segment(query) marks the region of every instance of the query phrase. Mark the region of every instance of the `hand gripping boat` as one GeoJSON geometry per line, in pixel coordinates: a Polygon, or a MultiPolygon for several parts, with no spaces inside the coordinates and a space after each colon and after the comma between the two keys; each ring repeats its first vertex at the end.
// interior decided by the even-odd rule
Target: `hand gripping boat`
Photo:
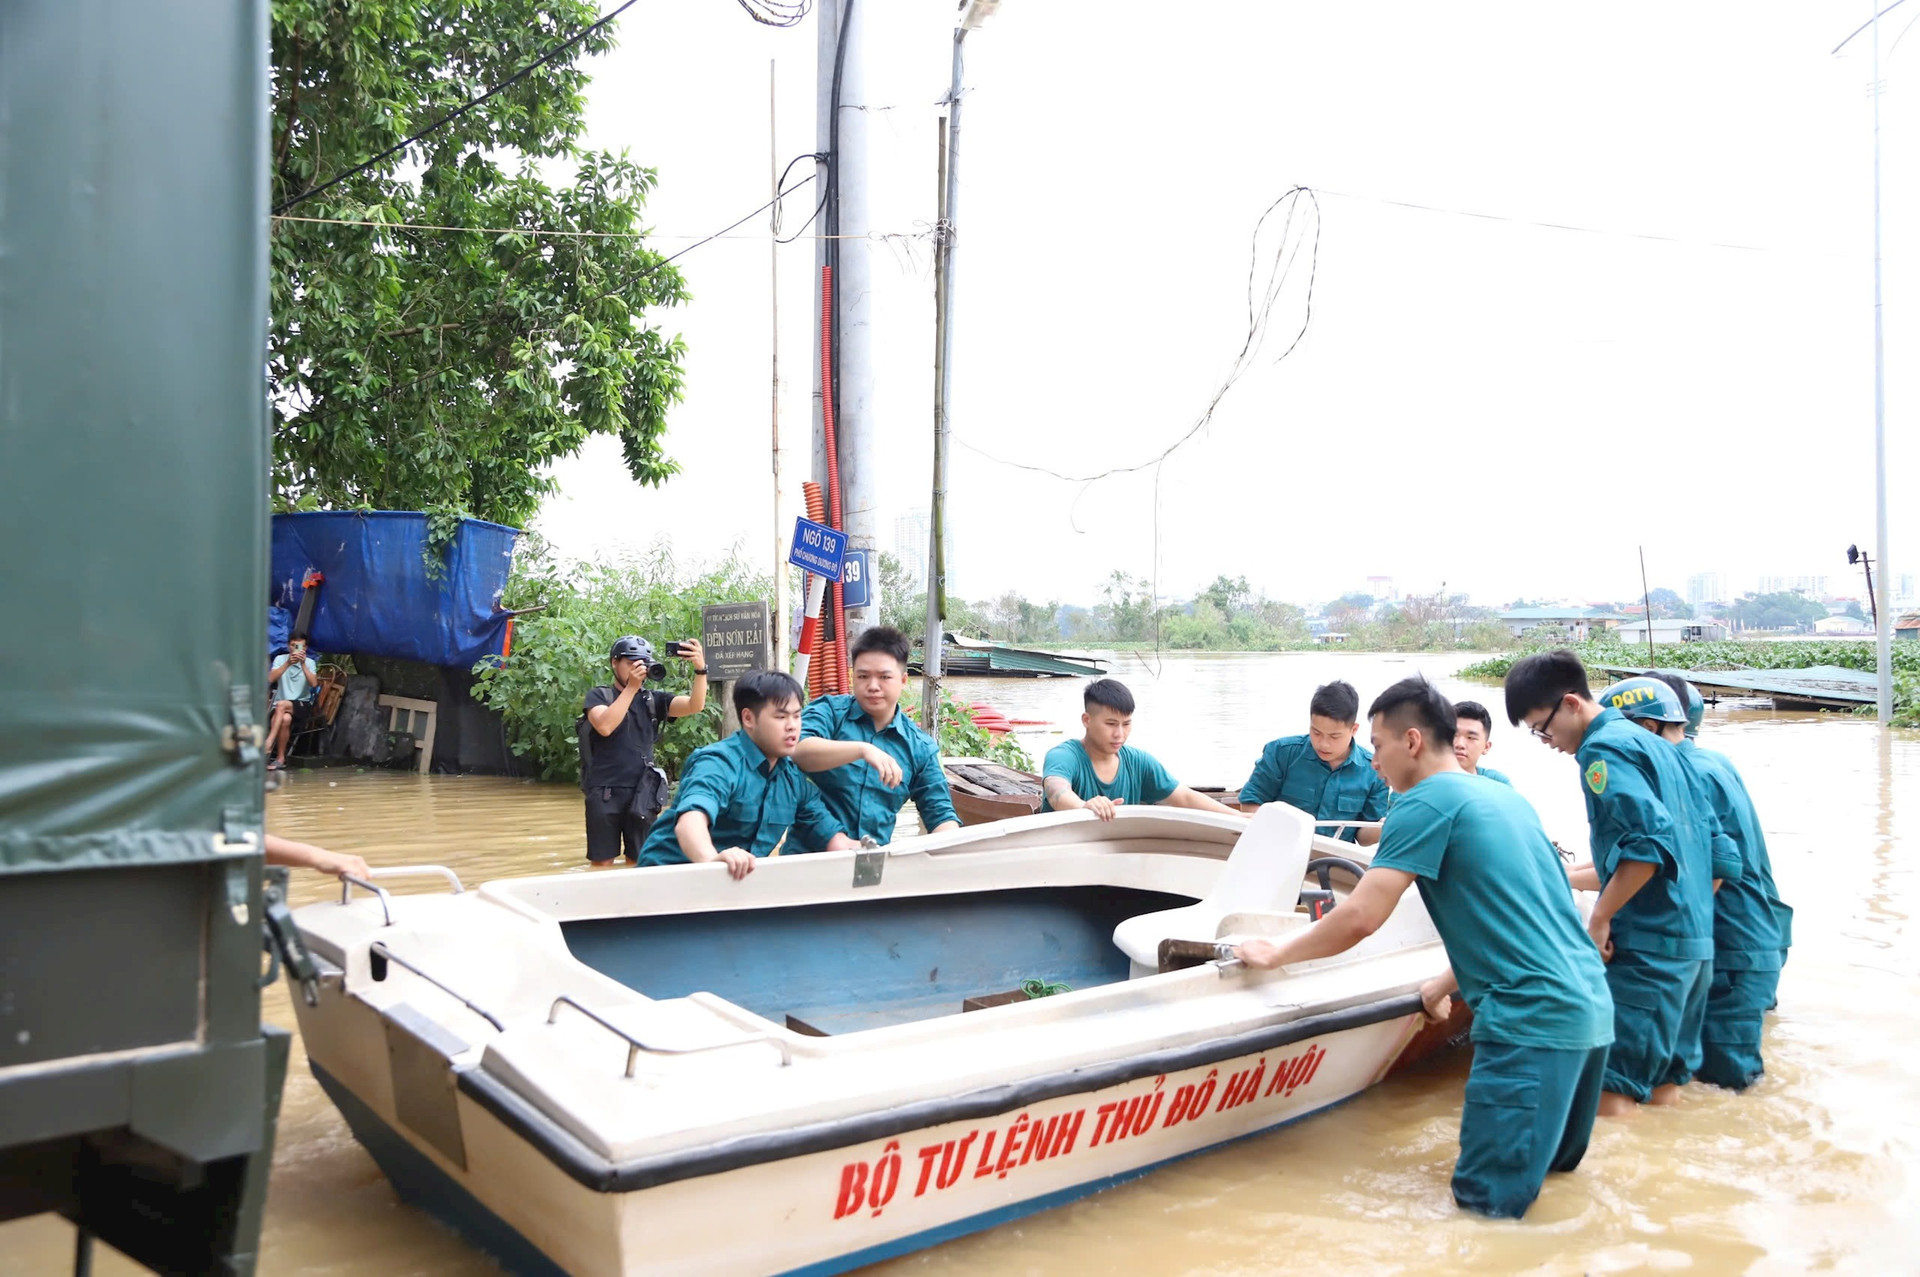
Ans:
{"type": "Polygon", "coordinates": [[[1386,1076],[1420,1029],[1418,985],[1446,968],[1445,953],[1415,892],[1376,935],[1340,958],[1260,973],[1226,959],[1163,972],[1162,950],[1308,926],[1302,889],[1351,887],[1358,848],[1315,837],[1307,815],[1270,803],[1251,820],[1164,808],[1123,809],[1106,825],[1084,812],[1050,813],[917,839],[887,849],[770,858],[737,882],[718,864],[512,879],[453,894],[368,895],[299,909],[296,924],[323,972],[317,1006],[294,1000],[314,1073],[403,1197],[433,1212],[517,1273],[837,1273],[1068,1201],[1201,1150],[1287,1123],[1350,1097],[1386,1076]]]}

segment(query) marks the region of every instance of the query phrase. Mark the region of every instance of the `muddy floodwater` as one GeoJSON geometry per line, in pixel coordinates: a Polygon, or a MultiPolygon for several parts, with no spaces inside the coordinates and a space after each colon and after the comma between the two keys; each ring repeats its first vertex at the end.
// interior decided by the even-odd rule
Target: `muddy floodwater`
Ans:
{"type": "MultiPolygon", "coordinates": [[[[1913,861],[1920,848],[1920,732],[1884,732],[1868,721],[1723,704],[1709,709],[1702,741],[1734,759],[1755,796],[1784,898],[1795,908],[1795,946],[1765,1038],[1766,1076],[1744,1096],[1694,1084],[1675,1107],[1602,1124],[1578,1173],[1553,1178],[1525,1222],[1492,1224],[1458,1214],[1447,1193],[1467,1060],[1460,1054],[1293,1126],[1175,1164],[1095,1196],[874,1268],[873,1273],[1132,1274],[1631,1272],[1920,1272],[1920,965],[1910,915],[1920,903],[1913,861]]],[[[1576,765],[1503,724],[1498,689],[1453,678],[1465,658],[1316,654],[1119,658],[1114,669],[1139,698],[1134,739],[1188,783],[1238,785],[1268,738],[1305,730],[1306,701],[1316,683],[1343,676],[1367,699],[1394,679],[1422,670],[1452,696],[1483,699],[1497,716],[1490,764],[1508,774],[1566,848],[1587,845],[1576,765]]],[[[268,804],[269,829],[387,863],[444,863],[467,881],[582,869],[581,795],[569,787],[492,779],[334,771],[295,772],[268,804]]],[[[260,1271],[266,1274],[460,1274],[494,1272],[489,1262],[423,1215],[400,1203],[312,1079],[297,1038],[280,1121],[260,1271]]],[[[1079,728],[1076,681],[956,680],[964,697],[1058,727],[1023,732],[1033,756],[1079,728]]],[[[73,1230],[44,1216],[0,1226],[0,1275],[68,1272],[73,1230]]],[[[267,995],[265,1018],[290,1029],[294,1023],[284,984],[267,995]]],[[[316,874],[296,875],[296,904],[330,894],[316,874]]],[[[100,1255],[97,1273],[139,1272],[118,1255],[100,1255]]]]}

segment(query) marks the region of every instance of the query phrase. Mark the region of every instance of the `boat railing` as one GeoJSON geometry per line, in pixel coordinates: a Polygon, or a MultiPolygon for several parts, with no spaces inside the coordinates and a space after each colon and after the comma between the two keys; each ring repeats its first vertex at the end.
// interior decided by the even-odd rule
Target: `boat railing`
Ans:
{"type": "Polygon", "coordinates": [[[638,1055],[642,1052],[661,1055],[687,1055],[759,1043],[771,1045],[779,1051],[783,1068],[791,1064],[791,1051],[788,1043],[776,1035],[764,1033],[741,1037],[730,1041],[692,1047],[674,1048],[651,1045],[569,995],[561,995],[552,1002],[547,1023],[555,1024],[562,1005],[570,1007],[629,1043],[625,1076],[634,1077],[638,1055]]]}
{"type": "Polygon", "coordinates": [[[392,897],[388,891],[368,879],[375,878],[392,878],[410,876],[436,876],[444,878],[451,886],[452,894],[463,894],[464,888],[459,878],[451,869],[436,865],[413,865],[375,868],[370,870],[367,878],[342,874],[341,905],[348,904],[352,887],[358,886],[376,896],[381,904],[385,925],[392,926],[392,897]]]}
{"type": "Polygon", "coordinates": [[[396,964],[458,1001],[466,1008],[489,1022],[497,1031],[505,1032],[505,1026],[499,1018],[459,992],[443,981],[430,974],[414,963],[395,954],[383,943],[377,941],[368,947],[370,956],[374,961],[374,980],[383,980],[385,975],[382,964],[389,962],[396,964]]]}

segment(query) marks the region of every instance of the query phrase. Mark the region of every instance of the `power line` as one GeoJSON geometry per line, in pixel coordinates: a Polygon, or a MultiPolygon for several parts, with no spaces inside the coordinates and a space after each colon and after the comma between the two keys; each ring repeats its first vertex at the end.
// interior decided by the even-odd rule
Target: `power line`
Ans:
{"type": "Polygon", "coordinates": [[[372,168],[504,91],[612,21],[640,0],[625,0],[614,9],[573,36],[551,47],[539,57],[484,93],[467,101],[431,124],[360,164],[274,206],[272,212],[279,214],[372,168]]]}
{"type": "MultiPolygon", "coordinates": [[[[774,198],[723,228],[702,238],[616,285],[576,304],[576,311],[631,287],[707,243],[711,242],[778,204],[787,195],[816,179],[817,174],[809,174],[794,184],[779,191],[774,198]]],[[[300,413],[290,424],[310,424],[356,408],[364,408],[404,392],[453,367],[453,361],[445,360],[408,381],[389,388],[367,399],[347,403],[315,413],[300,413]]],[[[548,336],[557,330],[558,324],[530,330],[525,336],[529,339],[536,336],[548,336]]]]}
{"type": "Polygon", "coordinates": [[[740,6],[756,23],[777,28],[795,28],[812,10],[812,0],[737,0],[740,6]]]}
{"type": "MultiPolygon", "coordinates": [[[[483,227],[416,223],[370,219],[316,217],[293,215],[277,215],[270,219],[275,222],[349,226],[375,229],[521,236],[529,238],[550,237],[669,240],[684,240],[722,238],[758,241],[765,239],[760,235],[742,235],[698,236],[690,234],[672,234],[646,230],[632,231],[603,231],[551,228],[507,227],[483,227]]],[[[925,238],[931,231],[907,232],[870,231],[862,235],[846,235],[835,237],[842,239],[882,240],[900,238],[925,238]]],[[[794,235],[779,242],[793,243],[812,221],[811,216],[794,235]]],[[[823,234],[809,238],[827,238],[823,234]]]]}

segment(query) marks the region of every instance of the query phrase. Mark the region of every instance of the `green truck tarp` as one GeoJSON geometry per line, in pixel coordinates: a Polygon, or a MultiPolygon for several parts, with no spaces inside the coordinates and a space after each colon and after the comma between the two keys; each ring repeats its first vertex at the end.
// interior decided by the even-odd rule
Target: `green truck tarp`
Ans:
{"type": "Polygon", "coordinates": [[[261,0],[0,0],[0,544],[8,619],[0,640],[0,1218],[57,1209],[160,1271],[250,1272],[287,1039],[260,1028],[262,769],[251,737],[263,714],[268,442],[265,416],[267,3],[261,0]]]}

